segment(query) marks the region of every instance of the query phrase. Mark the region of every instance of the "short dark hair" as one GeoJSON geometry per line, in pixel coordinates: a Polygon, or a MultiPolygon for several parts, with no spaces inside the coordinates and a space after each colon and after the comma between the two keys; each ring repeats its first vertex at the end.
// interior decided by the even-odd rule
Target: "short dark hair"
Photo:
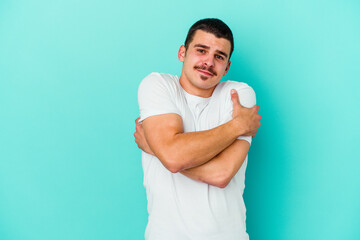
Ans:
{"type": "Polygon", "coordinates": [[[230,55],[229,59],[231,57],[234,47],[234,43],[232,31],[230,29],[224,22],[218,19],[214,18],[205,18],[207,19],[202,19],[193,24],[189,30],[185,41],[185,47],[187,50],[189,45],[192,41],[194,35],[197,30],[202,30],[206,32],[214,34],[216,37],[220,38],[224,38],[230,41],[231,45],[230,55]]]}

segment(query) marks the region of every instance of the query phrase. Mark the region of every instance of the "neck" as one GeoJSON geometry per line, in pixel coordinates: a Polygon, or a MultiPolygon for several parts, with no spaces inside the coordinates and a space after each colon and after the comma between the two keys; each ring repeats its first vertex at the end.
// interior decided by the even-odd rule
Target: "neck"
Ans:
{"type": "Polygon", "coordinates": [[[181,86],[187,93],[200,97],[207,98],[211,97],[214,90],[216,86],[213,87],[208,89],[201,89],[197,88],[188,80],[184,74],[181,74],[179,81],[181,86]]]}

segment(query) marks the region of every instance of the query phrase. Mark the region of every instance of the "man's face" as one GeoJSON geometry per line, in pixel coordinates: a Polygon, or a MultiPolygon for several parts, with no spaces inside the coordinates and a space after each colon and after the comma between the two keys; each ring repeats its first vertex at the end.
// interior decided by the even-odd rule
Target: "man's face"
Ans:
{"type": "Polygon", "coordinates": [[[180,61],[183,62],[182,75],[181,73],[180,82],[185,91],[193,95],[196,95],[202,97],[210,97],[213,91],[223,76],[225,76],[230,66],[231,61],[229,61],[231,45],[230,41],[224,38],[218,38],[213,34],[201,30],[197,30],[194,35],[192,40],[187,49],[182,45],[179,50],[178,56],[180,61]]]}

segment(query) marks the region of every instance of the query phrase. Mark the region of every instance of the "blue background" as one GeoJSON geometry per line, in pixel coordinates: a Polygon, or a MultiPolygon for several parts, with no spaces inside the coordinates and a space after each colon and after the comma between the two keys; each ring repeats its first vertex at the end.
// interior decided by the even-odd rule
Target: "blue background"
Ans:
{"type": "Polygon", "coordinates": [[[146,197],[143,186],[140,152],[133,141],[134,121],[138,115],[137,88],[142,78],[154,71],[180,75],[181,65],[177,58],[178,48],[184,41],[188,28],[197,20],[207,17],[218,17],[227,23],[234,32],[235,47],[228,79],[246,82],[254,88],[262,117],[262,125],[250,150],[245,192],[248,231],[252,240],[274,239],[279,240],[360,239],[360,131],[358,120],[360,116],[360,2],[355,0],[251,1],[188,1],[124,1],[46,0],[19,1],[1,0],[0,5],[0,240],[41,240],[142,239],[147,220],[146,197]]]}

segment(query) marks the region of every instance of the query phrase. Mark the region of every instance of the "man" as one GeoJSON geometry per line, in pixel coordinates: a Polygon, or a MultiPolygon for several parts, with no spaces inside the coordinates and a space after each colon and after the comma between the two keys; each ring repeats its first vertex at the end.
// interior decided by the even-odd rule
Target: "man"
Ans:
{"type": "Polygon", "coordinates": [[[245,223],[245,206],[242,198],[248,150],[251,142],[251,136],[255,135],[260,124],[260,117],[257,113],[259,107],[255,106],[255,93],[247,84],[230,81],[218,83],[228,71],[231,63],[230,58],[234,48],[232,32],[226,24],[217,19],[204,19],[197,22],[190,28],[184,45],[179,48],[178,57],[183,64],[182,72],[180,78],[169,74],[152,73],[143,80],[139,87],[138,97],[140,110],[140,118],[136,120],[135,141],[143,151],[142,159],[144,174],[144,184],[147,193],[149,217],[144,239],[151,240],[233,240],[248,239],[245,223]]]}

